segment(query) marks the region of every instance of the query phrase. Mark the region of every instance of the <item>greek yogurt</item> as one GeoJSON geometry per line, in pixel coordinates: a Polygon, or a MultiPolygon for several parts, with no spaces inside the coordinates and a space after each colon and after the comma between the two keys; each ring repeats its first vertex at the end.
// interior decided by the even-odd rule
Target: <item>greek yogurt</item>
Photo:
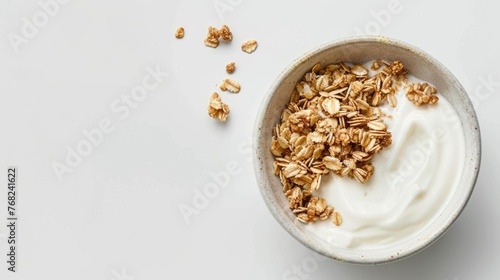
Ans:
{"type": "MultiPolygon", "coordinates": [[[[314,192],[315,196],[324,198],[342,215],[343,223],[337,227],[331,221],[318,222],[306,225],[309,230],[332,244],[345,248],[374,249],[390,246],[409,238],[425,228],[446,205],[457,188],[464,164],[464,140],[463,131],[457,114],[451,105],[441,94],[436,104],[428,106],[417,106],[408,101],[402,89],[397,94],[398,103],[397,108],[383,107],[383,111],[389,116],[384,120],[393,136],[392,144],[372,158],[375,171],[370,181],[362,185],[352,178],[341,178],[332,173],[323,177],[320,189],[314,192]]],[[[410,82],[422,82],[413,77],[408,75],[410,82]]]]}

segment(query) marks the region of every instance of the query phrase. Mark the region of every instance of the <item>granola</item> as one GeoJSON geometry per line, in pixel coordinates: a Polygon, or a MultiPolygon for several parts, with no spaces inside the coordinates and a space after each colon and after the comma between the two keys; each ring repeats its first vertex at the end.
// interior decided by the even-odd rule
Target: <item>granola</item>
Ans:
{"type": "Polygon", "coordinates": [[[431,105],[436,103],[439,99],[439,97],[435,95],[437,92],[436,88],[426,83],[411,83],[405,86],[405,94],[408,99],[416,105],[419,106],[426,104],[430,104],[431,105]]]}
{"type": "Polygon", "coordinates": [[[179,39],[183,38],[184,36],[184,29],[183,27],[179,27],[176,31],[175,33],[175,37],[179,39]]]}
{"type": "Polygon", "coordinates": [[[255,51],[258,45],[257,41],[255,40],[248,40],[243,42],[241,47],[243,51],[247,53],[251,53],[255,51]]]}
{"type": "Polygon", "coordinates": [[[232,74],[235,70],[236,69],[235,62],[232,62],[226,65],[226,72],[230,74],[232,74]]]}
{"type": "Polygon", "coordinates": [[[342,217],[339,212],[334,212],[332,216],[333,216],[333,220],[332,218],[333,223],[337,226],[340,226],[341,225],[343,221],[342,217]]]}
{"type": "Polygon", "coordinates": [[[229,91],[233,93],[237,93],[240,91],[241,87],[239,83],[234,80],[230,79],[224,79],[221,84],[219,88],[223,91],[229,91]]]}
{"type": "Polygon", "coordinates": [[[219,38],[221,34],[219,30],[218,29],[211,26],[209,26],[207,36],[204,41],[205,45],[214,48],[218,47],[219,43],[219,38]]]}
{"type": "MultiPolygon", "coordinates": [[[[322,69],[319,62],[297,83],[286,108],[282,111],[280,123],[275,126],[270,149],[275,158],[274,165],[274,172],[280,179],[285,195],[289,202],[289,207],[301,222],[310,223],[332,217],[333,224],[340,226],[343,220],[339,212],[333,212],[334,208],[323,198],[317,197],[312,193],[321,187],[321,178],[331,172],[341,177],[349,177],[363,184],[370,180],[374,172],[373,156],[392,144],[392,135],[384,121],[385,114],[379,106],[387,103],[393,108],[397,106],[396,93],[403,82],[407,82],[407,71],[400,61],[389,62],[378,60],[372,64],[371,69],[381,71],[370,77],[368,68],[361,65],[349,66],[345,63],[331,64],[322,69]]],[[[427,84],[409,84],[405,87],[407,97],[414,102],[434,104],[437,100],[435,88],[427,84]]]]}
{"type": "Polygon", "coordinates": [[[208,108],[208,112],[209,116],[213,118],[217,118],[221,121],[223,122],[227,120],[230,110],[228,105],[222,102],[222,101],[218,94],[214,92],[211,96],[208,108]]]}
{"type": "Polygon", "coordinates": [[[223,25],[220,30],[220,33],[221,37],[223,40],[232,41],[233,37],[233,36],[228,26],[227,25],[223,25]]]}
{"type": "Polygon", "coordinates": [[[229,27],[227,25],[223,25],[220,30],[212,26],[209,26],[208,29],[207,36],[204,41],[205,45],[206,45],[213,48],[217,48],[219,44],[219,38],[221,38],[224,40],[228,41],[232,41],[233,37],[229,27]]]}

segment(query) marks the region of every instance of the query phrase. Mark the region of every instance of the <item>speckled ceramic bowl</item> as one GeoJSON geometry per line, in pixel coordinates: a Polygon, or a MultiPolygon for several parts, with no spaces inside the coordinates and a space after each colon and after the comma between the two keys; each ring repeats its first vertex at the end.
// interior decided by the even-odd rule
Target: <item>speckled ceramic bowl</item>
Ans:
{"type": "Polygon", "coordinates": [[[381,264],[404,258],[421,251],[443,235],[460,214],[466,205],[473,190],[479,170],[481,155],[481,145],[478,121],[471,102],[465,90],[451,72],[435,59],[422,51],[405,43],[384,37],[356,37],[336,41],[322,46],[296,60],[276,78],[261,106],[255,126],[254,135],[254,166],[260,191],[270,211],[275,218],[293,237],[312,250],[336,260],[360,264],[381,264]],[[435,220],[418,234],[398,244],[385,248],[373,250],[348,249],[335,246],[316,236],[297,220],[288,207],[288,202],[283,193],[279,178],[273,174],[273,155],[269,152],[273,128],[279,120],[280,114],[288,102],[295,85],[314,64],[320,61],[322,65],[341,62],[363,63],[375,59],[384,59],[388,61],[401,60],[413,75],[434,85],[439,91],[454,107],[458,114],[463,128],[465,140],[465,164],[458,188],[449,203],[435,220]]]}

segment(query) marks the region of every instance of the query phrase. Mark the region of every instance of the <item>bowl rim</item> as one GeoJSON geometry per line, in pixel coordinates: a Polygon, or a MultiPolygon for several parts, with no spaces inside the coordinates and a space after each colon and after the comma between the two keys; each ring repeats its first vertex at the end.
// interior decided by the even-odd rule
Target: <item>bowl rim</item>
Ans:
{"type": "Polygon", "coordinates": [[[478,119],[472,103],[466,91],[456,77],[440,62],[429,54],[414,46],[405,42],[395,39],[383,36],[362,35],[337,39],[318,46],[309,51],[307,51],[294,60],[281,72],[268,89],[264,98],[261,103],[253,129],[252,146],[252,152],[254,171],[256,177],[259,190],[266,206],[279,224],[292,236],[298,241],[313,251],[338,261],[355,264],[364,264],[372,265],[389,263],[409,257],[425,249],[441,237],[450,228],[460,215],[469,201],[476,184],[479,173],[481,163],[482,147],[480,129],[478,119]],[[452,217],[436,229],[434,237],[416,244],[412,247],[395,256],[379,256],[367,258],[339,254],[323,248],[310,240],[302,233],[296,230],[296,226],[280,213],[278,207],[272,207],[274,200],[270,193],[271,187],[261,182],[260,178],[265,176],[262,167],[260,156],[262,149],[259,145],[262,124],[265,120],[266,112],[275,92],[286,77],[291,74],[297,67],[316,55],[331,48],[337,47],[348,44],[355,44],[358,43],[382,43],[405,49],[414,53],[424,58],[441,72],[451,79],[457,86],[463,96],[465,107],[469,108],[472,115],[472,121],[477,129],[472,137],[472,141],[477,143],[477,153],[473,155],[473,166],[474,166],[471,183],[464,197],[459,201],[460,205],[452,213],[452,217]]]}

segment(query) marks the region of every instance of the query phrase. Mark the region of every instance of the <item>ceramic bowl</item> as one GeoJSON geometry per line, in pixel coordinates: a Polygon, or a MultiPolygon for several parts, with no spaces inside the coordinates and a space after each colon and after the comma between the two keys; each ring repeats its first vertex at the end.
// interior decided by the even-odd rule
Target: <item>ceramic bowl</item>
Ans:
{"type": "Polygon", "coordinates": [[[466,205],[474,188],[480,166],[481,148],[479,125],[473,106],[465,90],[451,72],[435,59],[421,50],[403,42],[383,37],[365,36],[338,40],[321,46],[297,59],[279,75],[268,91],[259,111],[254,130],[254,167],[261,194],[270,212],[281,226],[298,241],[318,253],[336,260],[359,264],[377,264],[386,263],[404,258],[423,250],[445,233],[460,214],[466,205]],[[383,59],[388,61],[401,60],[415,77],[429,82],[439,89],[439,93],[447,99],[457,112],[463,129],[466,149],[463,173],[456,191],[436,219],[417,234],[390,247],[371,250],[352,249],[335,246],[318,237],[307,229],[305,225],[299,222],[288,207],[288,202],[283,193],[279,178],[273,174],[273,164],[274,158],[270,151],[273,127],[279,122],[280,114],[288,102],[296,83],[319,61],[322,65],[341,62],[363,63],[375,59],[383,59]]]}

